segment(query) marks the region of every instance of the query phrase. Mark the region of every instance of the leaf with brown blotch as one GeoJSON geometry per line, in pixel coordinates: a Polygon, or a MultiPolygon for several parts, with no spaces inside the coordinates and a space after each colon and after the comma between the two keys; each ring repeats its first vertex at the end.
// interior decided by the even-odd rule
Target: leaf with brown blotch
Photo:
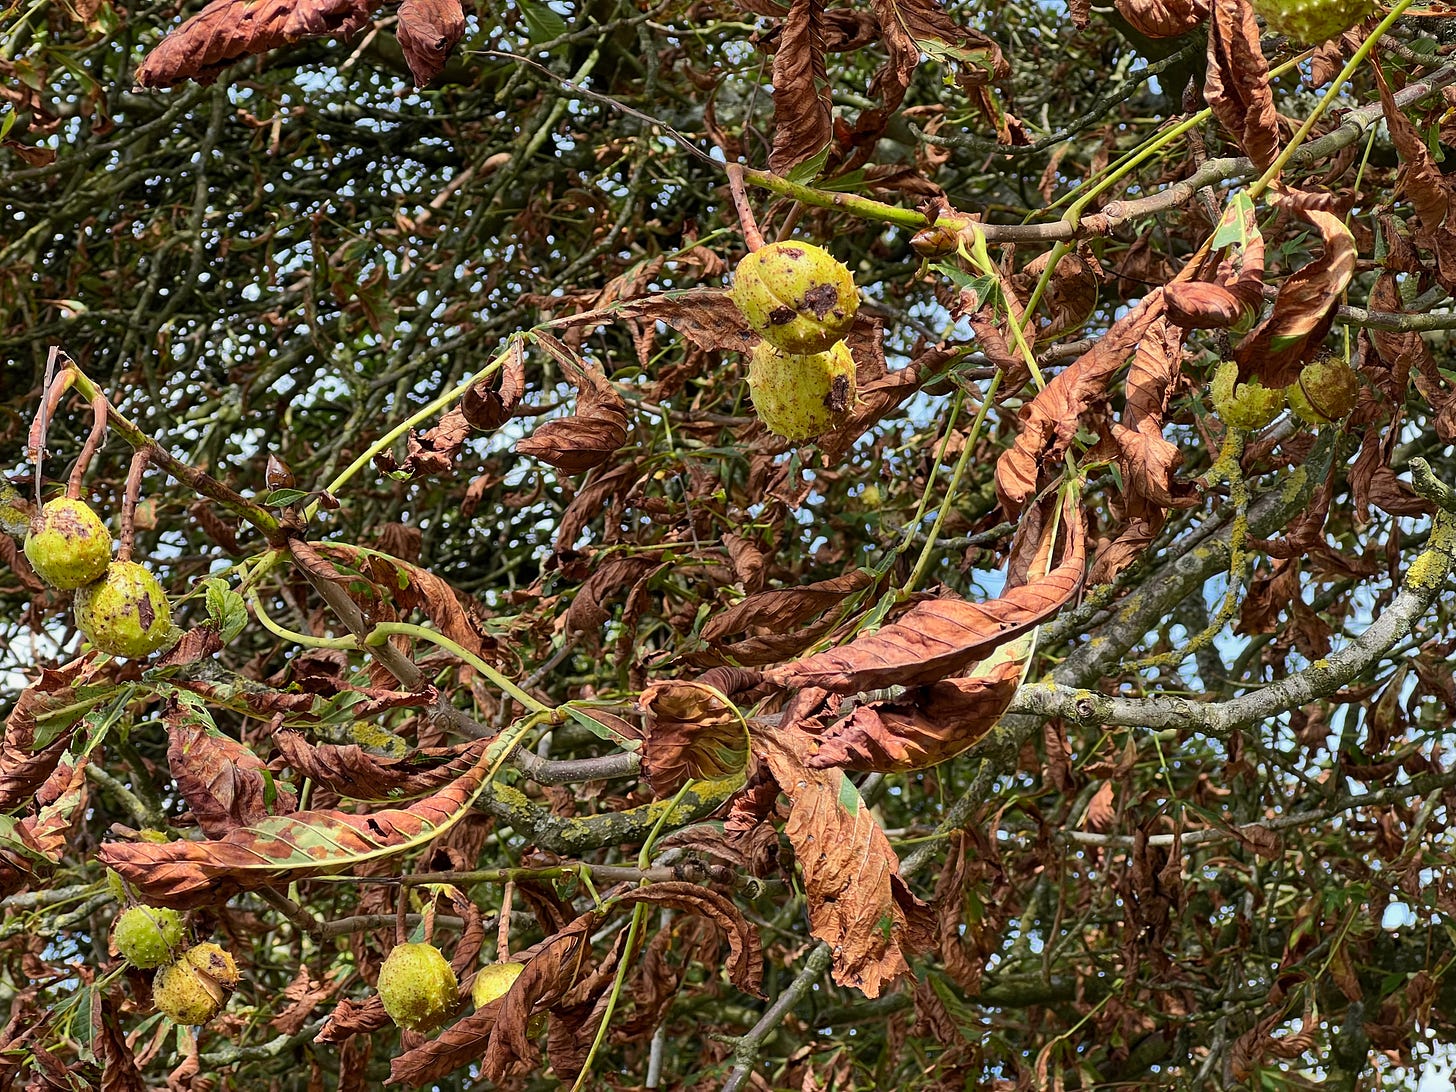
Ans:
{"type": "Polygon", "coordinates": [[[895,700],[873,702],[857,707],[848,718],[830,726],[819,738],[819,749],[805,760],[808,767],[818,769],[836,767],[858,771],[893,772],[929,768],[966,751],[997,723],[1019,687],[1023,664],[1007,659],[986,673],[974,677],[944,679],[927,686],[912,687],[895,700]]]}
{"type": "Polygon", "coordinates": [[[1437,164],[1427,144],[1425,134],[1416,127],[1395,102],[1379,64],[1371,67],[1376,80],[1390,137],[1404,166],[1401,177],[1403,188],[1416,212],[1420,225],[1415,241],[1419,247],[1433,252],[1436,258],[1436,278],[1449,291],[1456,291],[1456,207],[1456,190],[1437,164]]]}
{"type": "Polygon", "coordinates": [[[288,812],[297,807],[297,797],[293,790],[274,781],[265,764],[249,747],[218,732],[204,706],[193,706],[194,698],[178,695],[169,700],[161,716],[169,734],[168,763],[177,786],[202,831],[214,838],[261,820],[271,813],[288,812]],[[271,809],[267,803],[269,793],[275,793],[271,809]]]}
{"type": "Polygon", "coordinates": [[[899,873],[899,862],[884,833],[856,789],[842,771],[810,769],[804,762],[812,749],[812,738],[794,722],[795,702],[779,727],[756,726],[753,749],[791,803],[785,829],[802,871],[812,934],[833,949],[832,977],[839,985],[859,988],[869,999],[879,996],[888,985],[911,973],[906,956],[934,944],[933,918],[927,905],[912,893],[899,873]]]}
{"type": "Polygon", "coordinates": [[[42,669],[39,678],[22,692],[6,720],[4,737],[0,742],[0,814],[10,812],[31,801],[36,790],[50,775],[69,746],[72,731],[86,709],[77,707],[77,688],[91,680],[99,670],[94,657],[82,657],[56,669],[42,669]],[[36,749],[38,739],[43,745],[36,749]]]}
{"type": "Polygon", "coordinates": [[[443,71],[452,50],[465,32],[465,19],[460,0],[403,0],[398,9],[398,22],[394,31],[417,87],[424,87],[443,71]]]}
{"type": "Polygon", "coordinates": [[[1270,314],[1236,348],[1234,356],[1240,367],[1240,380],[1256,377],[1267,387],[1284,387],[1298,379],[1300,365],[1320,346],[1333,323],[1335,310],[1353,275],[1358,254],[1355,240],[1343,217],[1318,206],[1319,198],[1296,191],[1270,189],[1271,202],[1295,212],[1314,225],[1323,242],[1323,253],[1302,266],[1281,284],[1270,314]]]}
{"type": "Polygon", "coordinates": [[[833,136],[832,113],[826,69],[824,25],[825,7],[823,0],[793,0],[782,29],[772,68],[774,137],[769,160],[770,170],[783,175],[800,163],[815,156],[828,145],[833,136]]]}
{"type": "Polygon", "coordinates": [[[1210,0],[1114,0],[1118,12],[1138,32],[1150,38],[1164,38],[1177,37],[1192,31],[1207,19],[1210,11],[1210,0]]]}
{"type": "Polygon", "coordinates": [[[478,761],[489,740],[475,740],[460,746],[418,749],[397,758],[372,755],[358,745],[310,744],[299,733],[288,731],[275,734],[274,742],[288,765],[301,777],[306,777],[342,797],[367,801],[391,800],[412,797],[436,791],[468,772],[478,761]]]}
{"type": "Polygon", "coordinates": [[[377,3],[373,0],[215,0],[153,48],[134,75],[138,86],[164,89],[190,78],[201,84],[212,84],[223,69],[245,57],[309,38],[326,37],[345,38],[366,26],[377,3]]]}
{"type": "Polygon", "coordinates": [[[533,433],[517,442],[516,450],[569,473],[583,473],[607,461],[626,440],[628,421],[625,403],[602,374],[589,366],[557,339],[538,332],[532,337],[565,366],[578,393],[573,417],[550,421],[536,428],[533,433]]]}
{"type": "Polygon", "coordinates": [[[461,401],[461,410],[471,427],[480,430],[493,430],[510,420],[525,391],[524,344],[520,338],[511,342],[503,360],[499,375],[499,389],[492,389],[487,379],[478,380],[468,387],[461,401]]]}
{"type": "Polygon", "coordinates": [[[525,1030],[533,1009],[546,1009],[570,990],[589,967],[588,959],[591,933],[601,921],[601,913],[593,908],[574,920],[560,932],[534,947],[525,967],[505,994],[439,1033],[434,1039],[396,1057],[392,1062],[389,1083],[420,1085],[435,1081],[472,1062],[480,1062],[482,1079],[499,1083],[521,1063],[535,1058],[535,1052],[525,1030]]]}
{"type": "Polygon", "coordinates": [[[741,713],[719,690],[698,682],[676,680],[654,683],[643,691],[638,703],[644,714],[644,733],[641,750],[643,770],[652,789],[658,796],[670,796],[689,780],[718,780],[744,769],[748,755],[747,730],[741,713]]]}
{"type": "Polygon", "coordinates": [[[954,63],[958,69],[957,82],[968,94],[1010,76],[1010,67],[996,42],[983,32],[962,26],[946,12],[938,0],[872,0],[871,6],[879,21],[889,60],[874,79],[876,85],[891,81],[893,91],[886,99],[901,100],[922,53],[938,61],[954,63]]]}
{"type": "Polygon", "coordinates": [[[1038,492],[1041,469],[1048,464],[1059,461],[1075,439],[1081,414],[1096,401],[1106,397],[1106,384],[1164,312],[1165,302],[1163,288],[1150,291],[1133,309],[1116,321],[1094,346],[1055,376],[1019,413],[1019,431],[1013,445],[998,457],[995,474],[997,494],[1008,518],[1017,519],[1028,501],[1038,492]]]}
{"type": "Polygon", "coordinates": [[[841,576],[797,587],[764,591],[746,597],[722,613],[716,614],[703,626],[702,637],[714,643],[734,634],[762,628],[774,633],[782,634],[810,618],[836,606],[848,596],[870,586],[875,580],[870,570],[856,569],[841,576]]]}
{"type": "Polygon", "coordinates": [[[19,826],[21,837],[32,850],[44,856],[53,864],[58,863],[69,842],[69,835],[75,821],[84,809],[86,790],[86,769],[90,761],[87,755],[75,756],[68,753],[63,756],[49,777],[36,793],[36,815],[21,822],[19,826]]]}
{"type": "Polygon", "coordinates": [[[1277,115],[1269,80],[1269,67],[1260,45],[1260,34],[1254,12],[1247,0],[1212,0],[1212,18],[1209,29],[1204,96],[1215,116],[1260,171],[1267,169],[1277,156],[1280,141],[1277,115]]]}
{"type": "Polygon", "coordinates": [[[406,808],[354,814],[336,810],[318,810],[271,817],[212,841],[110,843],[99,848],[97,858],[134,886],[141,897],[151,903],[180,909],[221,904],[234,894],[329,873],[424,845],[449,830],[465,815],[486,784],[494,751],[487,750],[474,769],[441,791],[406,808]]]}
{"type": "Polygon", "coordinates": [[[1006,591],[1002,596],[980,604],[958,599],[937,599],[919,603],[894,622],[869,635],[856,638],[848,644],[796,662],[766,670],[764,676],[777,685],[789,688],[812,686],[846,694],[893,685],[911,686],[931,683],[961,671],[1042,622],[1059,610],[1081,586],[1085,561],[1085,536],[1077,506],[1069,502],[1064,511],[1065,542],[1060,563],[1043,577],[1006,591]]]}
{"type": "Polygon", "coordinates": [[[758,997],[762,997],[763,958],[758,934],[728,897],[715,890],[684,881],[665,881],[626,891],[612,900],[615,905],[626,906],[640,903],[671,908],[708,918],[716,924],[728,940],[730,952],[726,967],[729,979],[738,989],[758,997]]]}

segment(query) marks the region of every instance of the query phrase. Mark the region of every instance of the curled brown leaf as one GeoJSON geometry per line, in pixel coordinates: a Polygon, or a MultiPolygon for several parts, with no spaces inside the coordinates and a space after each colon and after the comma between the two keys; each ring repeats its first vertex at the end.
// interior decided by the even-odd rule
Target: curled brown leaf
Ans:
{"type": "Polygon", "coordinates": [[[661,796],[671,795],[689,780],[718,780],[743,769],[748,757],[746,729],[742,716],[719,690],[700,682],[675,680],[651,684],[638,700],[644,715],[644,733],[641,752],[644,772],[654,792],[661,796]]]}
{"type": "Polygon", "coordinates": [[[212,84],[223,69],[245,57],[309,38],[325,37],[346,38],[365,26],[377,4],[372,0],[215,0],[169,35],[150,52],[134,76],[138,85],[165,89],[190,78],[201,84],[212,84]]]}
{"type": "Polygon", "coordinates": [[[1247,0],[1212,0],[1212,13],[1208,41],[1208,62],[1203,94],[1214,114],[1260,171],[1267,169],[1276,157],[1280,141],[1277,115],[1269,80],[1269,67],[1260,45],[1259,29],[1254,12],[1247,0]]]}
{"type": "Polygon", "coordinates": [[[826,148],[833,136],[832,116],[825,60],[825,6],[823,0],[794,0],[786,16],[773,64],[774,137],[769,162],[772,171],[783,174],[826,148]]]}
{"type": "Polygon", "coordinates": [[[870,635],[860,637],[846,645],[764,672],[769,680],[782,687],[817,687],[847,693],[894,685],[912,686],[934,682],[961,670],[1044,621],[1063,606],[1082,584],[1085,560],[1085,537],[1080,516],[1071,502],[1064,509],[1065,542],[1061,562],[1044,577],[1006,591],[1001,597],[979,604],[957,599],[940,599],[919,603],[899,619],[870,635]]]}
{"type": "Polygon", "coordinates": [[[424,87],[443,71],[450,53],[465,33],[465,19],[460,0],[403,0],[398,9],[398,21],[395,33],[417,87],[424,87]]]}
{"type": "Polygon", "coordinates": [[[838,984],[858,988],[869,998],[878,997],[887,986],[910,973],[907,956],[934,944],[933,918],[927,905],[912,893],[899,873],[899,862],[884,833],[851,783],[840,770],[811,769],[805,762],[812,749],[812,739],[795,721],[794,710],[813,702],[813,691],[805,691],[777,728],[762,727],[754,733],[754,751],[791,802],[785,830],[802,870],[812,934],[833,948],[832,976],[838,984]]]}
{"type": "Polygon", "coordinates": [[[858,771],[894,772],[928,768],[966,751],[997,723],[1019,687],[1023,664],[1009,659],[977,677],[944,679],[926,686],[912,687],[895,700],[874,702],[857,707],[849,718],[832,725],[819,738],[819,748],[805,760],[810,769],[837,767],[858,771]]]}

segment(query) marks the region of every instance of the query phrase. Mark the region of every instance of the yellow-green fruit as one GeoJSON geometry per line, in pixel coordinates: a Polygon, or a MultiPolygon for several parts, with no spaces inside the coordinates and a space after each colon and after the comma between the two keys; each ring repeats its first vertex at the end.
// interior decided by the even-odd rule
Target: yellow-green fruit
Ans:
{"type": "Polygon", "coordinates": [[[378,991],[385,1010],[398,1026],[410,1030],[424,1032],[436,1029],[455,1008],[458,992],[458,981],[451,966],[438,949],[426,943],[407,943],[395,946],[381,967],[378,978],[378,991]]]}
{"type": "Polygon", "coordinates": [[[82,501],[63,497],[49,501],[31,521],[24,543],[24,553],[39,577],[53,587],[63,590],[75,589],[100,578],[105,572],[111,559],[112,540],[109,532],[94,511],[82,501]]]}
{"type": "Polygon", "coordinates": [[[480,970],[475,979],[472,989],[472,999],[476,1008],[480,1008],[505,995],[524,969],[525,964],[517,962],[498,962],[487,965],[480,970]]]}
{"type": "Polygon", "coordinates": [[[1317,361],[1304,367],[1297,381],[1285,389],[1290,407],[1300,418],[1310,424],[1324,424],[1342,418],[1354,408],[1359,393],[1359,381],[1356,372],[1345,362],[1339,360],[1317,361]]]}
{"type": "Polygon", "coordinates": [[[225,989],[184,959],[167,965],[157,971],[153,981],[153,1002],[158,1010],[179,1024],[200,1025],[210,1021],[221,1009],[226,997],[225,989]]]}
{"type": "Polygon", "coordinates": [[[754,407],[759,417],[770,430],[789,440],[807,440],[830,430],[846,419],[855,402],[855,364],[847,345],[841,341],[825,352],[803,355],[783,352],[765,340],[755,347],[750,359],[748,382],[754,407]]]}
{"type": "Polygon", "coordinates": [[[860,300],[850,270],[819,246],[797,242],[778,242],[761,247],[741,260],[734,273],[731,298],[750,326],[770,343],[789,353],[818,353],[829,349],[849,332],[860,300]]]}
{"type": "Polygon", "coordinates": [[[155,968],[172,960],[175,952],[180,948],[183,932],[183,918],[177,911],[169,908],[145,906],[133,906],[117,916],[112,927],[112,939],[117,951],[134,966],[145,969],[155,968]]]}
{"type": "Polygon", "coordinates": [[[1251,0],[1256,13],[1264,19],[1270,30],[1310,45],[1318,44],[1338,35],[1357,24],[1374,9],[1373,0],[1251,0]]]}
{"type": "Polygon", "coordinates": [[[79,629],[96,648],[111,655],[139,658],[149,655],[168,643],[172,636],[171,613],[169,602],[159,583],[142,565],[127,560],[110,563],[101,579],[87,585],[77,592],[74,603],[75,620],[79,629]]]}
{"type": "Polygon", "coordinates": [[[1270,423],[1284,407],[1285,391],[1279,388],[1265,388],[1256,380],[1238,384],[1238,365],[1234,362],[1223,362],[1216,370],[1211,389],[1213,405],[1220,418],[1231,427],[1248,430],[1261,428],[1270,423]]]}
{"type": "Polygon", "coordinates": [[[182,955],[185,961],[228,991],[236,987],[240,977],[238,967],[232,955],[216,943],[207,942],[190,948],[182,955]]]}

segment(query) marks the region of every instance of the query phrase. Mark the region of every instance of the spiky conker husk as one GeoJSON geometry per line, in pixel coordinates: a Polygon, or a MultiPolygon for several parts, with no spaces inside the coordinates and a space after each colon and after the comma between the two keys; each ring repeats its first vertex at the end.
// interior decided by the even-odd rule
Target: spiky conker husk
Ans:
{"type": "Polygon", "coordinates": [[[135,966],[144,969],[153,969],[171,961],[181,947],[184,927],[182,914],[170,908],[139,905],[128,908],[115,918],[110,936],[117,952],[135,966]]]}
{"type": "Polygon", "coordinates": [[[525,964],[517,962],[497,962],[486,965],[478,972],[472,987],[472,1001],[476,1008],[480,1008],[505,995],[524,969],[525,964]]]}
{"type": "Polygon", "coordinates": [[[378,992],[385,1010],[399,1027],[427,1033],[438,1027],[455,1008],[458,996],[458,983],[455,973],[439,949],[424,943],[405,943],[392,948],[378,975],[378,992]]]}
{"type": "Polygon", "coordinates": [[[1297,381],[1285,389],[1290,407],[1305,422],[1316,425],[1326,424],[1344,417],[1355,407],[1359,391],[1359,380],[1355,371],[1345,362],[1333,359],[1311,363],[1303,368],[1297,381]]]}
{"type": "Polygon", "coordinates": [[[170,605],[158,581],[139,562],[115,561],[108,566],[102,578],[81,588],[75,596],[74,611],[77,627],[97,649],[111,655],[139,658],[147,656],[168,644],[173,636],[170,605]]]}
{"type": "Polygon", "coordinates": [[[234,957],[217,943],[206,942],[187,949],[183,958],[196,969],[206,974],[229,991],[237,986],[240,976],[234,957]]]}
{"type": "Polygon", "coordinates": [[[63,497],[47,502],[31,521],[24,543],[24,553],[38,576],[51,586],[61,590],[77,589],[98,579],[106,572],[112,554],[112,538],[104,523],[90,507],[80,500],[63,497]]]}
{"type": "Polygon", "coordinates": [[[1285,394],[1282,388],[1264,388],[1257,379],[1244,383],[1237,382],[1238,365],[1232,361],[1221,363],[1216,370],[1211,388],[1212,402],[1219,417],[1230,427],[1248,430],[1261,428],[1270,423],[1284,408],[1285,394]]]}
{"type": "Polygon", "coordinates": [[[1362,21],[1374,8],[1373,0],[1251,0],[1256,13],[1263,18],[1270,30],[1309,45],[1316,45],[1336,36],[1362,21]]]}
{"type": "Polygon", "coordinates": [[[751,397],[758,416],[771,431],[787,439],[797,441],[810,439],[831,430],[845,420],[854,406],[856,397],[855,364],[849,349],[842,341],[825,352],[803,355],[784,352],[762,340],[751,353],[748,380],[751,397]]]}
{"type": "Polygon", "coordinates": [[[743,258],[735,270],[730,297],[753,330],[785,352],[805,354],[825,351],[848,334],[860,301],[850,270],[822,248],[811,244],[790,241],[769,244],[743,258]]]}

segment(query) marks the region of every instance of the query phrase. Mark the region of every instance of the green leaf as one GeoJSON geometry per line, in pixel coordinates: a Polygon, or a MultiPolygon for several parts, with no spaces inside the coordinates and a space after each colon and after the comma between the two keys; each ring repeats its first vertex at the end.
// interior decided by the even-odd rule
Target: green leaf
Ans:
{"type": "Polygon", "coordinates": [[[815,155],[799,163],[788,172],[787,177],[788,181],[797,184],[806,185],[814,181],[823,170],[827,162],[830,148],[826,145],[815,155]]]}
{"type": "Polygon", "coordinates": [[[244,598],[229,587],[226,581],[211,576],[204,581],[208,616],[216,625],[224,645],[231,643],[248,624],[248,614],[244,598]]]}
{"type": "Polygon", "coordinates": [[[565,34],[568,28],[564,19],[544,3],[539,3],[535,0],[517,0],[517,4],[526,23],[530,40],[537,45],[555,40],[565,34]]]}
{"type": "Polygon", "coordinates": [[[1234,195],[1211,243],[1211,249],[1218,250],[1236,244],[1241,247],[1247,244],[1248,240],[1246,225],[1252,222],[1253,204],[1246,191],[1240,191],[1234,195]]]}
{"type": "Polygon", "coordinates": [[[306,491],[295,489],[278,489],[269,492],[264,498],[263,504],[273,507],[286,507],[297,503],[308,495],[306,491]]]}

